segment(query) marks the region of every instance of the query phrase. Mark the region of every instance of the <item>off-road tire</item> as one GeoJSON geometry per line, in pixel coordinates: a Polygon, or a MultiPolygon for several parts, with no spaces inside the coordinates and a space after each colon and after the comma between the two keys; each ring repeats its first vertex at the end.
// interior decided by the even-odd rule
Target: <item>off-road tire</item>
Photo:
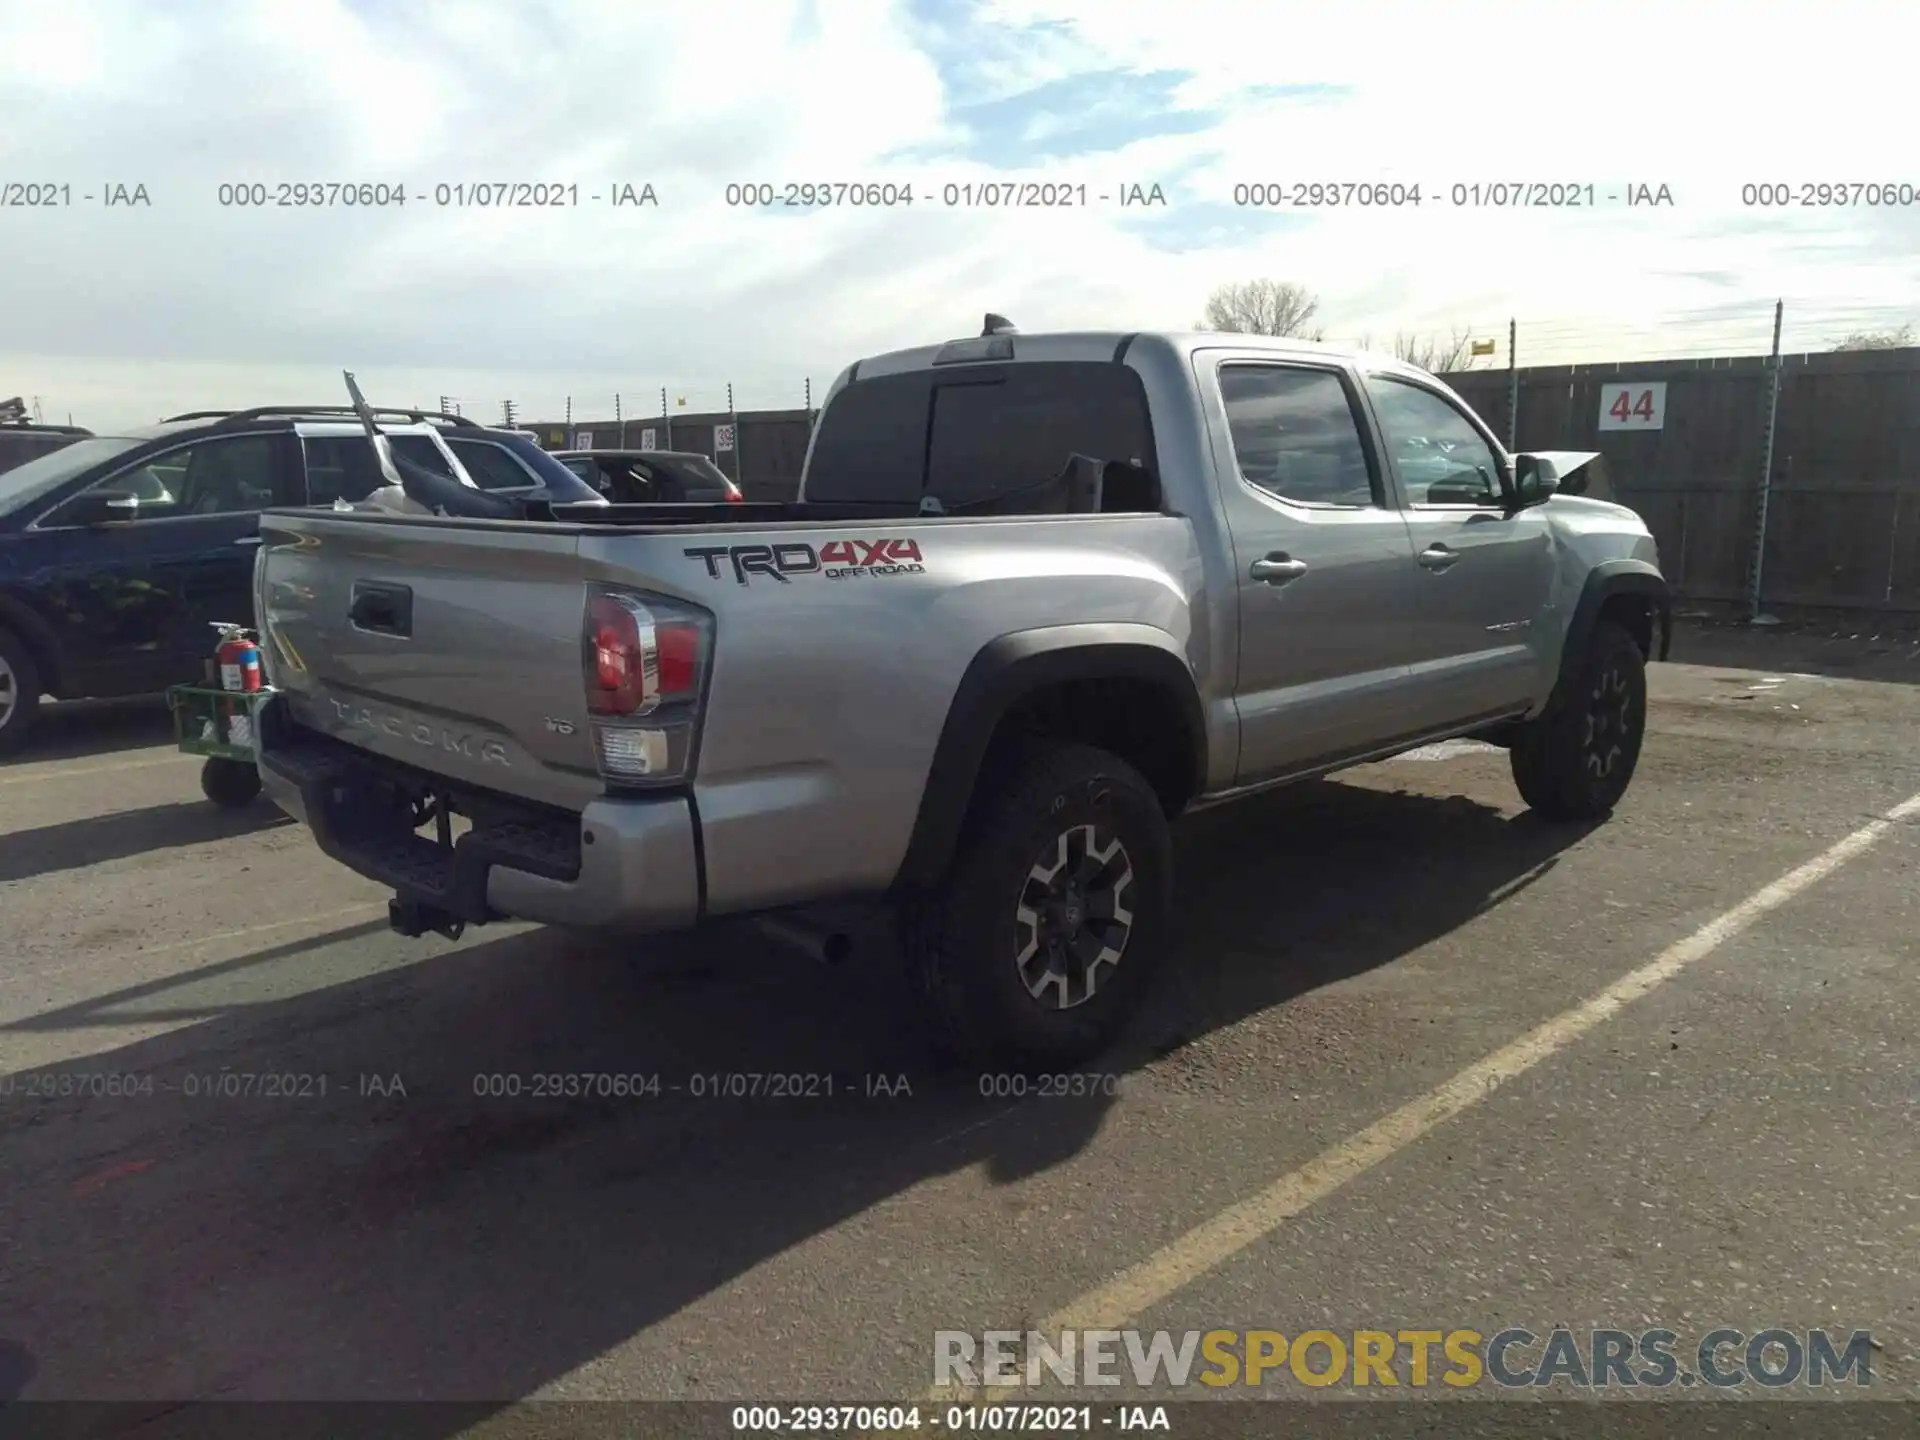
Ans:
{"type": "Polygon", "coordinates": [[[201,773],[201,787],[206,798],[223,809],[240,809],[250,804],[261,794],[262,784],[258,769],[254,764],[220,757],[210,757],[204,762],[201,773]]]}
{"type": "MultiPolygon", "coordinates": [[[[941,885],[906,907],[902,938],[938,1051],[953,1061],[1025,1072],[1076,1066],[1107,1048],[1125,1027],[1165,959],[1172,902],[1172,845],[1169,822],[1155,792],[1133,767],[1108,752],[1078,744],[1046,743],[1023,747],[982,777],[954,860],[941,885]],[[1107,898],[1069,901],[1086,920],[1083,944],[1103,953],[1124,922],[1095,913],[1130,915],[1116,960],[1097,964],[1092,992],[1062,1009],[1074,982],[1062,973],[1057,992],[1042,1000],[1023,975],[1021,955],[1032,944],[1041,948],[1027,963],[1037,969],[1049,964],[1039,922],[1021,919],[1039,908],[1036,872],[1054,855],[1091,855],[1117,841],[1120,848],[1103,873],[1124,876],[1117,900],[1108,895],[1113,883],[1092,879],[1085,894],[1107,898]]],[[[1071,862],[1065,875],[1097,863],[1088,858],[1071,862]]]]}
{"type": "Polygon", "coordinates": [[[1645,732],[1646,694],[1645,656],[1631,633],[1610,621],[1596,624],[1570,688],[1550,712],[1520,729],[1509,752],[1512,775],[1523,800],[1536,813],[1555,820],[1594,820],[1606,817],[1622,799],[1635,771],[1645,732]]]}
{"type": "Polygon", "coordinates": [[[32,654],[25,644],[10,631],[0,627],[0,659],[5,661],[7,673],[11,674],[11,706],[4,717],[0,717],[0,755],[16,752],[34,729],[38,714],[42,681],[32,654]]]}

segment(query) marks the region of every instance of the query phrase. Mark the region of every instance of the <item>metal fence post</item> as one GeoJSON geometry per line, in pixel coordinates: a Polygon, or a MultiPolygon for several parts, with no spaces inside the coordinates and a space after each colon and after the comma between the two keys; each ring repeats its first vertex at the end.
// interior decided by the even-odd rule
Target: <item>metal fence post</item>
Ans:
{"type": "Polygon", "coordinates": [[[733,384],[727,383],[727,397],[729,425],[732,434],[734,481],[743,486],[742,471],[741,430],[734,402],[733,384]]]}
{"type": "Polygon", "coordinates": [[[1509,341],[1509,377],[1508,392],[1509,420],[1507,438],[1507,448],[1510,453],[1517,449],[1517,430],[1519,385],[1517,363],[1517,318],[1511,318],[1510,322],[1509,341]]]}
{"type": "Polygon", "coordinates": [[[1768,363],[1770,379],[1763,452],[1763,468],[1760,482],[1750,578],[1750,624],[1775,625],[1778,620],[1762,611],[1762,596],[1764,557],[1768,529],[1770,492],[1775,447],[1777,415],[1781,383],[1781,340],[1784,302],[1777,300],[1774,317],[1772,345],[1768,363]]]}

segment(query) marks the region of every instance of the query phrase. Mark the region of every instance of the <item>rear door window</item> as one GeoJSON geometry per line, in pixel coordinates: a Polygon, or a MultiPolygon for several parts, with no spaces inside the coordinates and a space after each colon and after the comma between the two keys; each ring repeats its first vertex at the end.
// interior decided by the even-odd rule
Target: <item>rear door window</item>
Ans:
{"type": "Polygon", "coordinates": [[[341,498],[351,503],[362,500],[386,484],[371,444],[363,437],[310,437],[303,441],[306,460],[308,504],[328,507],[341,498]]]}
{"type": "Polygon", "coordinates": [[[542,483],[504,447],[486,442],[448,437],[447,443],[479,488],[487,490],[503,490],[538,486],[542,483]]]}
{"type": "Polygon", "coordinates": [[[394,456],[449,479],[457,478],[440,449],[429,436],[417,434],[389,434],[387,437],[390,449],[394,456]]]}
{"type": "Polygon", "coordinates": [[[1219,388],[1228,420],[1237,468],[1248,483],[1281,499],[1298,504],[1356,507],[1382,505],[1385,501],[1362,442],[1359,418],[1343,380],[1332,371],[1265,363],[1230,363],[1219,367],[1219,388]]]}

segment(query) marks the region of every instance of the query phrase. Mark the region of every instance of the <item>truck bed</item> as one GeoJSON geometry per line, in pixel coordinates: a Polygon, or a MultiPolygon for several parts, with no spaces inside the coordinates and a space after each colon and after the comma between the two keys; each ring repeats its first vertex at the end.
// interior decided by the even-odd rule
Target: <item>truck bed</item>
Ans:
{"type": "MultiPolygon", "coordinates": [[[[707,914],[773,906],[890,883],[905,851],[938,738],[967,669],[986,644],[1010,632],[1064,625],[1118,627],[1184,654],[1201,570],[1191,521],[1163,515],[876,517],[882,506],[719,505],[585,507],[549,520],[488,520],[320,510],[272,510],[263,515],[255,600],[273,679],[286,701],[285,747],[342,762],[344,745],[379,768],[405,767],[484,804],[490,795],[575,817],[612,814],[584,678],[583,608],[595,587],[612,587],[694,607],[709,616],[713,635],[690,776],[673,800],[695,816],[707,914]],[[365,594],[392,596],[396,606],[376,620],[355,608],[365,594]]],[[[511,824],[520,849],[530,812],[508,803],[489,833],[511,824]]],[[[622,799],[622,817],[670,800],[622,799]]]]}

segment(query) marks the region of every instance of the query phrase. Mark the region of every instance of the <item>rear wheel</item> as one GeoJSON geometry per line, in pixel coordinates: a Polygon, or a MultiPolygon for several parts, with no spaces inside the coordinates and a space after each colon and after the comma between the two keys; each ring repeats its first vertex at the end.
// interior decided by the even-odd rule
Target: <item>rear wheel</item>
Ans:
{"type": "Polygon", "coordinates": [[[1164,958],[1171,901],[1171,838],[1167,819],[1152,788],[1129,764],[1106,752],[1081,745],[1049,744],[1024,750],[984,783],[945,886],[909,910],[906,945],[942,1049],[966,1061],[1027,1069],[1076,1065],[1110,1045],[1130,1017],[1164,958]]]}
{"type": "Polygon", "coordinates": [[[21,641],[10,632],[0,628],[0,754],[6,754],[18,749],[26,740],[37,719],[42,681],[32,655],[21,641]]]}
{"type": "Polygon", "coordinates": [[[1596,626],[1571,691],[1556,710],[1523,728],[1512,745],[1510,759],[1516,786],[1530,808],[1551,818],[1576,820],[1604,818],[1624,796],[1636,768],[1644,734],[1646,707],[1645,657],[1634,637],[1620,626],[1603,620],[1596,626]]]}

